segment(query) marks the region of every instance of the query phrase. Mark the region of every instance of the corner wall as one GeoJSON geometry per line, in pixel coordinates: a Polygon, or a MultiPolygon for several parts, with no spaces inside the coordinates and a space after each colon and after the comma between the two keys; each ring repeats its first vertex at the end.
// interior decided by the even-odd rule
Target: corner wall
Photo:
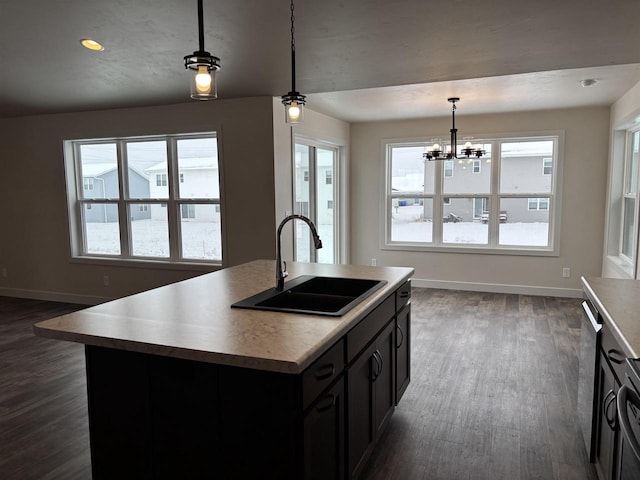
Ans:
{"type": "Polygon", "coordinates": [[[450,127],[450,118],[351,124],[351,259],[353,264],[368,264],[376,257],[378,265],[410,266],[415,268],[414,286],[567,296],[581,296],[580,276],[599,276],[601,272],[608,148],[609,109],[605,107],[488,115],[464,116],[457,119],[459,131],[464,135],[480,137],[484,135],[562,130],[565,134],[560,237],[560,255],[556,257],[397,251],[380,249],[380,221],[384,218],[382,210],[384,164],[382,140],[392,138],[429,138],[446,133],[450,127]],[[562,267],[571,267],[571,278],[562,278],[562,267]]]}

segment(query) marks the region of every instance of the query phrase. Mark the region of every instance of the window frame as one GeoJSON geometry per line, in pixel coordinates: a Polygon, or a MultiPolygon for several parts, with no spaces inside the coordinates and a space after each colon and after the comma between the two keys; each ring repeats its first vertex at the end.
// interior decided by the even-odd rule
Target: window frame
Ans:
{"type": "MultiPolygon", "coordinates": [[[[208,131],[195,133],[170,134],[63,140],[64,149],[69,227],[70,252],[70,261],[81,263],[122,265],[127,264],[134,266],[142,265],[153,268],[172,268],[208,271],[214,266],[223,266],[225,245],[224,208],[222,198],[223,166],[219,132],[208,131]],[[180,197],[179,190],[180,179],[177,141],[212,137],[217,142],[218,186],[219,197],[215,198],[196,198],[180,197]],[[167,186],[169,192],[167,198],[134,198],[128,196],[128,178],[126,154],[126,144],[130,143],[166,141],[167,151],[167,186]],[[183,257],[182,248],[181,211],[182,205],[200,205],[214,205],[220,214],[220,240],[221,258],[205,259],[183,257]],[[80,150],[81,145],[110,144],[116,144],[119,198],[86,198],[82,191],[83,185],[80,150]],[[132,206],[140,204],[150,206],[155,204],[167,208],[169,244],[169,257],[136,256],[132,254],[131,223],[130,214],[132,206]],[[116,204],[119,214],[120,254],[110,254],[90,253],[86,252],[86,238],[83,221],[83,209],[97,203],[104,204],[116,204]]],[[[156,183],[157,174],[154,173],[151,182],[156,183]]]]}
{"type": "Polygon", "coordinates": [[[491,169],[491,184],[490,193],[466,194],[445,194],[451,198],[476,198],[487,197],[491,211],[490,217],[497,219],[489,224],[489,237],[488,244],[467,246],[460,244],[442,243],[443,221],[433,222],[432,242],[404,242],[391,240],[391,222],[392,202],[400,197],[430,199],[433,205],[433,218],[443,218],[443,203],[444,161],[435,161],[435,193],[407,192],[400,195],[391,191],[391,148],[396,147],[421,147],[425,149],[433,142],[426,139],[434,137],[391,138],[381,140],[381,161],[383,172],[381,176],[382,192],[380,199],[380,226],[379,247],[383,250],[447,252],[539,256],[559,256],[560,234],[562,203],[562,175],[564,144],[564,131],[560,130],[531,132],[519,132],[512,134],[504,134],[500,133],[477,135],[479,143],[492,144],[490,160],[484,167],[491,169]],[[529,192],[514,194],[500,193],[500,144],[521,141],[544,141],[553,140],[553,174],[550,192],[529,192]],[[509,245],[499,243],[499,205],[501,199],[530,197],[549,197],[549,206],[548,245],[539,247],[535,246],[509,245]]]}
{"type": "Polygon", "coordinates": [[[621,199],[618,254],[620,259],[626,264],[630,266],[635,265],[638,252],[638,242],[639,220],[638,216],[640,207],[638,204],[638,192],[640,181],[640,160],[634,167],[633,162],[633,150],[634,136],[638,137],[637,141],[640,147],[640,129],[636,129],[626,131],[625,142],[621,199]],[[630,248],[632,254],[631,258],[626,254],[624,249],[626,220],[625,222],[627,200],[633,200],[634,204],[633,211],[629,213],[634,221],[630,235],[632,241],[630,248]],[[634,178],[635,182],[631,179],[634,178]]]}

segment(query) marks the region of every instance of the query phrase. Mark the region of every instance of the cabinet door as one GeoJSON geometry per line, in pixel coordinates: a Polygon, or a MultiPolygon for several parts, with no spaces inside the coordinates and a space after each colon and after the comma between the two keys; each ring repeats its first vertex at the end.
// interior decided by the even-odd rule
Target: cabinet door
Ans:
{"type": "Polygon", "coordinates": [[[374,355],[377,346],[373,343],[364,350],[355,360],[347,372],[348,410],[348,466],[349,478],[353,479],[358,478],[373,448],[375,439],[375,432],[373,423],[374,395],[374,383],[371,378],[375,370],[374,363],[374,355]]]}
{"type": "Polygon", "coordinates": [[[394,409],[395,403],[395,372],[396,368],[395,361],[396,354],[395,335],[395,322],[392,321],[378,336],[376,342],[376,350],[374,360],[378,369],[377,375],[373,375],[374,391],[375,395],[374,400],[374,415],[376,438],[380,435],[390,419],[394,409]]]}
{"type": "Polygon", "coordinates": [[[616,405],[616,395],[619,387],[612,370],[604,354],[600,358],[599,383],[599,412],[598,431],[596,455],[596,467],[602,480],[612,480],[616,478],[616,447],[618,432],[616,405]]]}
{"type": "Polygon", "coordinates": [[[343,480],[345,475],[344,466],[345,406],[344,381],[341,377],[335,385],[316,400],[304,417],[304,480],[343,480]]]}
{"type": "Polygon", "coordinates": [[[410,318],[411,314],[410,305],[406,305],[397,315],[396,320],[396,381],[395,404],[398,404],[410,382],[410,361],[411,345],[410,318]]]}

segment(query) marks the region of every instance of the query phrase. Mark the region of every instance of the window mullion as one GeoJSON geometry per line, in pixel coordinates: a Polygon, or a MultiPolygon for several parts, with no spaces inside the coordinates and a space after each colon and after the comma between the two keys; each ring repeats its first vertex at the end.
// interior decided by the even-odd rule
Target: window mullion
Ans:
{"type": "Polygon", "coordinates": [[[175,261],[182,257],[181,247],[182,243],[181,238],[181,212],[179,212],[180,204],[177,200],[179,196],[179,179],[177,147],[177,141],[175,137],[171,137],[167,139],[168,181],[168,193],[167,206],[170,259],[175,261]]]}
{"type": "Polygon", "coordinates": [[[127,166],[125,145],[123,141],[116,141],[116,149],[118,169],[118,203],[117,201],[120,230],[120,236],[121,256],[125,258],[131,257],[131,229],[129,211],[129,207],[126,201],[127,197],[126,193],[128,189],[126,185],[127,178],[126,170],[127,166]]]}

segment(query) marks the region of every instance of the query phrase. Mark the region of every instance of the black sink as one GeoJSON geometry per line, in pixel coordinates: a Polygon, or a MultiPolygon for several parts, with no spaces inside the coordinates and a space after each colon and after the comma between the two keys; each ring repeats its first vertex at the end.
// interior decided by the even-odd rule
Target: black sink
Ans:
{"type": "Polygon", "coordinates": [[[285,283],[284,291],[278,291],[274,288],[266,290],[232,305],[233,308],[238,308],[335,316],[343,315],[362,301],[372,293],[388,282],[381,280],[359,279],[334,277],[301,276],[285,283]]]}

